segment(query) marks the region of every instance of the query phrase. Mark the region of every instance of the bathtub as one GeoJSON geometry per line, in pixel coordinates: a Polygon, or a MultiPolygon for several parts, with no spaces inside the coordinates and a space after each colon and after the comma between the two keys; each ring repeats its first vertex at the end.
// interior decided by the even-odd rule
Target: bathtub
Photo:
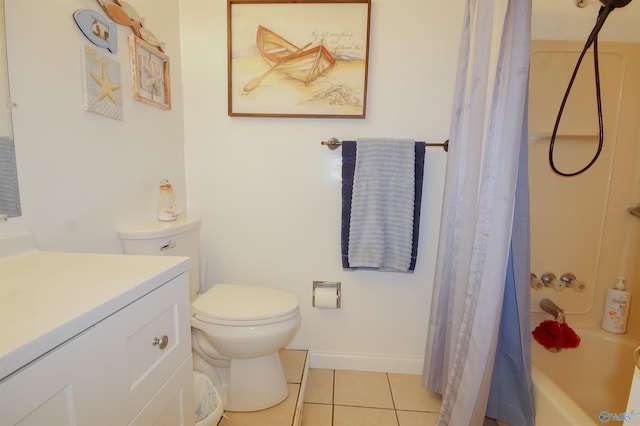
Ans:
{"type": "Polygon", "coordinates": [[[573,328],[582,339],[579,348],[562,350],[558,353],[549,352],[532,338],[532,376],[536,409],[536,426],[550,426],[565,425],[569,426],[612,425],[622,425],[623,421],[616,421],[609,416],[600,421],[600,413],[620,414],[626,411],[627,403],[635,366],[633,355],[634,349],[640,342],[628,334],[619,335],[608,333],[597,327],[573,328]]]}

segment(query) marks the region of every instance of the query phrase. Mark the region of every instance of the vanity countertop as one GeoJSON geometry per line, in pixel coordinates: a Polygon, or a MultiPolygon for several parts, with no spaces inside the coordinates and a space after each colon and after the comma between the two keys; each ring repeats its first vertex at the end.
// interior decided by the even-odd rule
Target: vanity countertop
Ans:
{"type": "Polygon", "coordinates": [[[49,252],[34,250],[0,259],[0,382],[8,375],[177,276],[188,270],[190,259],[185,257],[49,252]]]}

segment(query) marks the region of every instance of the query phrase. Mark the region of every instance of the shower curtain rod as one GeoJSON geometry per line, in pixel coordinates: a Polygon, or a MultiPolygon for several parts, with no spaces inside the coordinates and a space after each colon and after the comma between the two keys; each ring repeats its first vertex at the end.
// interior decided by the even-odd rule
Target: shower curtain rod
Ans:
{"type": "MultiPolygon", "coordinates": [[[[321,145],[327,146],[329,149],[334,150],[341,146],[342,142],[336,138],[331,138],[327,141],[321,141],[321,145]]],[[[442,147],[446,153],[448,150],[449,140],[444,141],[446,142],[440,143],[425,143],[425,147],[442,147]]]]}

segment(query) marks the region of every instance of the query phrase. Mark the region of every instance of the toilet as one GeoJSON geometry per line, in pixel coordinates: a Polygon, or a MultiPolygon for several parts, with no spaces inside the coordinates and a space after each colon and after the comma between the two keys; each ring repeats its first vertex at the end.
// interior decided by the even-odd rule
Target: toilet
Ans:
{"type": "Polygon", "coordinates": [[[192,344],[194,355],[194,369],[208,376],[217,388],[226,389],[225,409],[229,411],[259,411],[273,406],[285,400],[289,393],[278,352],[292,340],[300,325],[299,302],[295,296],[280,290],[263,286],[223,283],[215,284],[208,291],[200,291],[206,287],[201,284],[199,254],[199,233],[201,222],[199,218],[180,218],[174,221],[165,222],[154,220],[121,230],[119,234],[126,254],[181,256],[188,256],[193,261],[189,270],[190,277],[192,344]]]}

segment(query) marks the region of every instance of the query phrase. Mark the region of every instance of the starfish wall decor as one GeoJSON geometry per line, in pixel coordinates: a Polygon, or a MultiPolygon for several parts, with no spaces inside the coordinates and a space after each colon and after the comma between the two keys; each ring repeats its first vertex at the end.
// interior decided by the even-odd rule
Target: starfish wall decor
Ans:
{"type": "Polygon", "coordinates": [[[110,58],[100,54],[92,47],[87,45],[84,49],[84,74],[83,72],[85,110],[119,120],[123,120],[123,112],[121,96],[121,79],[120,64],[116,61],[110,58]]]}

